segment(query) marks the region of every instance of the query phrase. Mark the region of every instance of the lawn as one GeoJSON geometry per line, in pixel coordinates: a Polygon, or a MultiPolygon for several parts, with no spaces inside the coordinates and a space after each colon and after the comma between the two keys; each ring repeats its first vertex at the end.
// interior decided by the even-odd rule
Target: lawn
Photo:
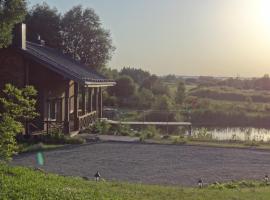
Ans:
{"type": "Polygon", "coordinates": [[[269,199],[270,193],[270,186],[260,183],[250,183],[244,182],[236,184],[231,184],[208,187],[203,189],[195,188],[186,188],[166,186],[156,186],[137,184],[133,184],[112,182],[100,181],[102,182],[87,181],[77,177],[65,177],[51,174],[47,174],[42,172],[20,167],[9,167],[1,165],[0,168],[0,199],[3,200],[13,199],[28,200],[37,200],[41,199],[52,200],[63,200],[67,199],[74,200],[76,199],[81,200],[85,199],[90,200],[177,200],[231,200],[253,200],[258,199],[263,200],[269,199]]]}

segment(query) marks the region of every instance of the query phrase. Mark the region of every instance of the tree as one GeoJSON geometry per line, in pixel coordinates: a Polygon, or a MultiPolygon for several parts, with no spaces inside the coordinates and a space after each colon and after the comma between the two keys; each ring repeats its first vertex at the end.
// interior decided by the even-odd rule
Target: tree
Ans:
{"type": "Polygon", "coordinates": [[[153,94],[152,91],[148,90],[149,89],[142,88],[138,93],[139,100],[138,102],[138,106],[141,108],[150,108],[152,104],[155,99],[153,94]]]}
{"type": "Polygon", "coordinates": [[[123,75],[127,75],[131,77],[135,82],[141,85],[145,80],[151,76],[152,75],[148,72],[141,69],[132,68],[128,67],[129,68],[124,67],[121,71],[120,74],[123,75]]]}
{"type": "Polygon", "coordinates": [[[169,96],[170,94],[169,95],[169,90],[167,86],[161,81],[159,77],[155,75],[151,75],[151,76],[144,80],[142,84],[141,88],[145,88],[150,90],[152,91],[154,95],[165,95],[169,96]]]}
{"type": "Polygon", "coordinates": [[[46,44],[54,48],[59,48],[61,44],[60,26],[61,22],[61,17],[56,8],[50,8],[49,5],[44,2],[43,4],[38,4],[33,7],[28,13],[26,17],[27,31],[27,38],[29,41],[36,42],[39,34],[42,40],[45,40],[46,44]]]}
{"type": "Polygon", "coordinates": [[[114,95],[118,97],[127,98],[131,96],[135,93],[136,87],[136,86],[132,78],[128,76],[122,76],[116,80],[116,86],[112,87],[109,91],[109,93],[114,95]]]}
{"type": "Polygon", "coordinates": [[[23,122],[27,120],[31,120],[38,116],[36,112],[36,107],[35,109],[36,101],[35,96],[37,95],[37,91],[35,90],[33,86],[26,86],[25,88],[19,89],[14,86],[10,84],[6,84],[4,89],[3,92],[4,96],[0,98],[0,102],[2,105],[4,112],[4,114],[12,118],[17,121],[23,122]]]}
{"type": "Polygon", "coordinates": [[[164,111],[168,111],[172,110],[174,106],[173,105],[172,101],[171,100],[168,96],[164,95],[157,97],[155,103],[153,105],[153,109],[158,110],[164,111]]]}
{"type": "Polygon", "coordinates": [[[2,106],[2,111],[0,114],[0,162],[6,161],[10,160],[12,155],[16,153],[17,149],[17,145],[16,142],[15,137],[18,133],[22,132],[23,128],[22,122],[33,119],[39,115],[35,111],[35,107],[36,101],[34,98],[37,93],[35,89],[31,86],[28,86],[22,89],[18,89],[10,84],[6,84],[3,93],[3,97],[0,98],[1,108],[2,106]]]}
{"type": "Polygon", "coordinates": [[[152,90],[154,85],[158,80],[158,77],[155,75],[151,75],[151,76],[144,80],[141,87],[143,87],[147,89],[152,90]]]}
{"type": "Polygon", "coordinates": [[[81,62],[86,65],[92,68],[99,69],[103,67],[110,59],[114,49],[110,35],[109,31],[105,30],[101,25],[100,19],[93,9],[88,8],[83,10],[82,6],[76,6],[70,10],[63,16],[61,24],[62,42],[62,47],[65,53],[69,54],[74,59],[81,62]]]}
{"type": "Polygon", "coordinates": [[[181,104],[183,103],[185,96],[185,86],[184,82],[180,81],[179,82],[177,86],[176,96],[175,99],[176,103],[181,104]]]}
{"type": "Polygon", "coordinates": [[[12,38],[12,30],[15,24],[20,22],[23,20],[26,13],[26,1],[24,0],[0,0],[0,48],[4,48],[11,44],[12,38]]]}

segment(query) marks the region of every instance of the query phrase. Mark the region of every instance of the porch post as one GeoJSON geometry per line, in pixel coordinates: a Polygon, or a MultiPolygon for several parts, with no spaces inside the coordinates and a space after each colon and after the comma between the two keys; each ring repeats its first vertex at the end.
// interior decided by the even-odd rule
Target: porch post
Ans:
{"type": "Polygon", "coordinates": [[[88,88],[88,112],[92,112],[93,110],[93,97],[92,99],[93,93],[93,88],[88,88]]]}
{"type": "Polygon", "coordinates": [[[79,105],[78,96],[79,84],[76,82],[74,82],[74,128],[75,130],[79,130],[79,126],[78,115],[78,110],[79,106],[78,103],[79,105]]]}
{"type": "Polygon", "coordinates": [[[68,80],[66,80],[65,87],[65,99],[64,97],[65,101],[64,118],[64,132],[65,134],[69,134],[70,132],[70,124],[69,126],[70,118],[69,113],[70,113],[69,109],[69,105],[70,89],[70,81],[68,80]]]}
{"type": "Polygon", "coordinates": [[[103,102],[102,95],[102,87],[100,87],[99,90],[99,118],[102,118],[103,114],[102,116],[103,109],[103,105],[102,100],[103,102]]]}
{"type": "Polygon", "coordinates": [[[86,113],[86,106],[87,108],[86,103],[86,90],[85,85],[82,89],[82,115],[85,115],[86,113]]]}
{"type": "Polygon", "coordinates": [[[99,88],[96,87],[94,90],[95,90],[95,109],[99,117],[99,88]]]}

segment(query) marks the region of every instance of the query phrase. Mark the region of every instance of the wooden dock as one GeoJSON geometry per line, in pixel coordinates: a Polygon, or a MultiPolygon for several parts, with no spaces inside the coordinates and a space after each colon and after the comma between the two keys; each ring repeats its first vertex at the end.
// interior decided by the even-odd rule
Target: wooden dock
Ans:
{"type": "Polygon", "coordinates": [[[115,124],[132,125],[150,125],[167,126],[192,126],[192,123],[190,122],[145,122],[135,121],[131,122],[127,121],[118,121],[110,120],[106,119],[107,122],[111,124],[115,124]]]}

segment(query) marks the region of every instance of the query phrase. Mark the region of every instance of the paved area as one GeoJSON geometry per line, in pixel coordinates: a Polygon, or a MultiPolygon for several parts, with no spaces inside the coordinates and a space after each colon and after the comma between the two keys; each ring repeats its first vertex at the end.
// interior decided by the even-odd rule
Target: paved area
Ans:
{"type": "MultiPolygon", "coordinates": [[[[203,178],[205,182],[212,183],[216,181],[224,181],[248,179],[262,179],[266,173],[270,175],[270,151],[266,151],[243,149],[212,148],[208,147],[172,145],[161,145],[149,144],[127,143],[108,142],[104,143],[89,144],[78,146],[71,146],[56,150],[45,152],[46,163],[43,168],[47,171],[63,175],[84,176],[92,178],[97,169],[106,180],[115,180],[133,182],[140,182],[150,184],[163,184],[191,186],[196,185],[198,178],[203,178]]],[[[34,153],[30,153],[16,156],[12,164],[26,166],[37,167],[34,153]]]]}

